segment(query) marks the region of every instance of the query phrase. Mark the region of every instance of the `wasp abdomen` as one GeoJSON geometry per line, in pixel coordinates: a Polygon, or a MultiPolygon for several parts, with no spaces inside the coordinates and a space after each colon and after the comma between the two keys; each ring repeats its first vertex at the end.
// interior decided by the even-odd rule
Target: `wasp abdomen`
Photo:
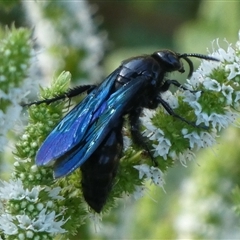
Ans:
{"type": "Polygon", "coordinates": [[[87,161],[81,166],[82,176],[82,187],[83,195],[85,199],[89,206],[97,212],[100,213],[107,200],[110,191],[111,191],[117,171],[120,157],[121,157],[123,143],[122,142],[122,136],[121,132],[122,126],[122,122],[119,127],[110,132],[106,138],[103,142],[87,161]]]}

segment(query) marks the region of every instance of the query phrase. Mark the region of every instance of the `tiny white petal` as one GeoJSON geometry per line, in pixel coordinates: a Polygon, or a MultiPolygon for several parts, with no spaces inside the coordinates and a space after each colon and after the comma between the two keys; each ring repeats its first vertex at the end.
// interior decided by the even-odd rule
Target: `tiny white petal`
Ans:
{"type": "Polygon", "coordinates": [[[40,186],[36,186],[33,188],[32,189],[30,192],[27,188],[26,193],[26,199],[31,202],[36,202],[38,200],[39,192],[41,191],[41,187],[40,186]]]}
{"type": "Polygon", "coordinates": [[[9,182],[4,181],[0,181],[1,186],[0,187],[0,198],[3,199],[15,199],[22,200],[20,199],[24,198],[25,192],[23,188],[22,181],[19,179],[15,181],[14,180],[10,180],[9,182]]]}
{"type": "Polygon", "coordinates": [[[165,91],[167,92],[161,93],[161,95],[162,99],[166,101],[172,109],[174,109],[178,107],[179,105],[178,100],[175,95],[174,95],[169,91],[165,91]]]}
{"type": "Polygon", "coordinates": [[[197,89],[202,82],[204,81],[204,77],[203,77],[202,73],[201,73],[198,71],[196,71],[196,73],[195,71],[190,79],[187,79],[187,83],[186,85],[189,90],[197,89]]]}
{"type": "Polygon", "coordinates": [[[222,128],[225,128],[235,121],[238,116],[238,114],[231,111],[226,111],[225,114],[221,114],[213,113],[209,116],[209,121],[211,121],[214,128],[218,127],[219,132],[222,128]]]}
{"type": "Polygon", "coordinates": [[[202,147],[201,141],[201,137],[199,136],[197,132],[194,132],[184,135],[184,139],[185,138],[189,139],[189,144],[191,149],[193,149],[195,146],[196,144],[196,148],[199,149],[202,147]]]}
{"type": "Polygon", "coordinates": [[[153,146],[155,150],[153,151],[155,151],[153,156],[155,157],[160,156],[162,156],[165,160],[167,159],[167,155],[172,144],[171,143],[169,139],[168,139],[165,138],[160,141],[159,141],[158,145],[154,144],[151,146],[153,146]]]}
{"type": "Polygon", "coordinates": [[[240,91],[237,91],[235,92],[236,96],[234,100],[234,102],[238,102],[240,99],[240,91]]]}
{"type": "Polygon", "coordinates": [[[46,212],[46,209],[43,209],[39,214],[37,219],[34,220],[32,224],[33,229],[38,232],[47,232],[55,234],[64,233],[67,231],[61,227],[61,226],[65,224],[68,219],[64,221],[65,220],[61,220],[57,221],[56,220],[60,215],[61,214],[56,215],[56,214],[54,211],[49,213],[46,212]]]}
{"type": "Polygon", "coordinates": [[[172,150],[171,150],[168,155],[171,159],[176,160],[177,160],[177,156],[178,157],[176,153],[176,151],[172,150]]]}
{"type": "Polygon", "coordinates": [[[189,102],[189,104],[194,110],[196,116],[199,115],[202,111],[202,106],[196,101],[192,102],[189,102]]]}
{"type": "Polygon", "coordinates": [[[188,166],[186,164],[187,160],[190,161],[191,161],[195,159],[195,154],[190,150],[188,149],[182,153],[179,153],[177,157],[177,158],[184,167],[188,166]]]}
{"type": "Polygon", "coordinates": [[[184,97],[184,102],[194,102],[198,100],[201,95],[201,91],[193,92],[195,93],[188,91],[184,91],[183,95],[184,97]]]}
{"type": "Polygon", "coordinates": [[[135,191],[133,193],[133,197],[136,201],[137,200],[141,198],[145,195],[146,187],[144,186],[135,186],[135,191]]]}
{"type": "Polygon", "coordinates": [[[215,80],[210,78],[206,78],[204,82],[203,83],[204,87],[209,90],[218,92],[221,91],[221,87],[218,81],[215,80]]]}
{"type": "Polygon", "coordinates": [[[207,75],[208,77],[212,72],[213,70],[219,66],[220,62],[212,61],[203,60],[201,64],[197,70],[198,71],[204,76],[206,77],[204,78],[205,80],[207,75]]]}
{"type": "Polygon", "coordinates": [[[163,178],[163,174],[161,170],[158,168],[151,166],[151,167],[146,164],[142,164],[140,165],[136,165],[133,167],[139,171],[139,179],[142,179],[145,175],[145,179],[151,181],[151,183],[155,184],[155,185],[163,187],[164,182],[163,178]]]}
{"type": "Polygon", "coordinates": [[[204,147],[208,147],[213,146],[216,142],[216,136],[213,131],[211,134],[207,132],[201,132],[200,135],[203,148],[204,147]]]}
{"type": "Polygon", "coordinates": [[[139,171],[139,179],[141,179],[145,176],[144,175],[148,176],[149,174],[149,166],[146,164],[140,164],[142,165],[138,165],[132,166],[139,171]]]}
{"type": "Polygon", "coordinates": [[[227,101],[227,105],[231,105],[232,103],[232,94],[234,90],[231,86],[228,85],[228,86],[224,84],[222,84],[222,92],[225,97],[226,97],[227,101]]]}
{"type": "Polygon", "coordinates": [[[206,126],[208,127],[209,125],[209,117],[207,113],[202,112],[198,114],[197,117],[196,125],[198,125],[202,123],[206,126]]]}
{"type": "Polygon", "coordinates": [[[15,220],[14,217],[9,214],[5,213],[7,214],[1,214],[0,217],[0,228],[4,234],[9,235],[14,235],[18,233],[18,227],[12,222],[15,220]]]}
{"type": "Polygon", "coordinates": [[[159,168],[155,167],[152,166],[150,170],[151,172],[151,183],[153,183],[153,184],[158,186],[163,187],[164,182],[163,178],[163,174],[161,170],[159,168]]]}
{"type": "Polygon", "coordinates": [[[240,71],[240,68],[238,63],[234,62],[232,64],[228,64],[225,66],[225,70],[226,72],[230,72],[227,78],[229,80],[233,79],[234,78],[238,75],[239,75],[240,71]]]}
{"type": "Polygon", "coordinates": [[[26,230],[27,229],[34,229],[32,225],[32,221],[29,216],[25,215],[17,215],[16,217],[19,223],[18,226],[22,229],[26,230]]]}
{"type": "Polygon", "coordinates": [[[61,187],[56,187],[54,188],[48,188],[44,189],[48,192],[50,198],[53,199],[57,199],[62,200],[65,198],[59,195],[59,194],[62,189],[61,187]]]}

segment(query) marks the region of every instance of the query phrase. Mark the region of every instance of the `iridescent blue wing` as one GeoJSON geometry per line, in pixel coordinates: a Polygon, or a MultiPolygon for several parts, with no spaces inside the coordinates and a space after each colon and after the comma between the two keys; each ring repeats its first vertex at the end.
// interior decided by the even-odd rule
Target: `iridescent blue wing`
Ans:
{"type": "Polygon", "coordinates": [[[138,91],[142,92],[145,86],[146,81],[146,77],[142,76],[142,75],[132,80],[117,91],[112,94],[102,107],[103,111],[101,111],[101,114],[97,114],[98,118],[90,124],[87,130],[84,135],[75,147],[70,150],[63,155],[55,162],[54,167],[54,173],[55,177],[61,177],[68,174],[72,172],[77,168],[81,166],[93,153],[105,138],[110,131],[119,123],[119,121],[126,112],[126,110],[133,100],[135,100],[138,95],[138,91]]]}
{"type": "Polygon", "coordinates": [[[53,163],[57,159],[67,153],[77,145],[80,143],[85,141],[86,130],[87,131],[91,125],[105,109],[106,102],[111,94],[111,90],[115,82],[119,69],[116,69],[113,73],[109,75],[101,85],[93,90],[75,107],[63,118],[45,140],[40,148],[37,153],[36,158],[36,165],[47,165],[53,163]]]}

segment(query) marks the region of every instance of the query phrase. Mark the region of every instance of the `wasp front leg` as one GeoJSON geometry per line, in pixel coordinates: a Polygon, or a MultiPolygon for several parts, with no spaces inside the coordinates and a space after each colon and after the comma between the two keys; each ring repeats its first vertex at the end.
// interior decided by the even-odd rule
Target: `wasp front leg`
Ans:
{"type": "Polygon", "coordinates": [[[159,105],[160,103],[168,113],[170,115],[176,118],[177,118],[182,121],[194,127],[201,128],[206,130],[209,128],[205,126],[199,126],[195,124],[197,123],[193,122],[192,122],[188,120],[183,117],[182,117],[176,113],[174,111],[171,107],[166,101],[162,99],[160,95],[156,98],[156,103],[157,101],[159,105]]]}
{"type": "Polygon", "coordinates": [[[176,80],[174,80],[166,79],[164,83],[161,87],[161,92],[164,92],[168,90],[171,84],[172,85],[173,85],[184,90],[187,90],[192,91],[188,89],[181,84],[176,80]]]}
{"type": "Polygon", "coordinates": [[[194,93],[198,92],[198,90],[194,91],[196,90],[191,90],[185,87],[176,80],[166,79],[164,83],[161,87],[161,92],[164,92],[168,90],[171,85],[173,85],[186,91],[191,91],[189,92],[194,93]]]}

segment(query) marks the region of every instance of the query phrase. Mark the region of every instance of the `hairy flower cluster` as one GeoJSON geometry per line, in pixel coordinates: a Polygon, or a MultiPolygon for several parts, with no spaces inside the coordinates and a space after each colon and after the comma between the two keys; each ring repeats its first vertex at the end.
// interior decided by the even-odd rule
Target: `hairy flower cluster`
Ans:
{"type": "MultiPolygon", "coordinates": [[[[10,239],[52,239],[56,235],[65,233],[68,231],[62,227],[70,219],[66,213],[64,204],[65,198],[61,196],[62,187],[50,187],[53,183],[53,179],[51,169],[39,168],[33,164],[36,153],[39,147],[41,138],[47,135],[52,128],[62,116],[61,112],[64,110],[65,101],[56,104],[48,109],[43,105],[31,107],[29,110],[31,116],[29,125],[26,127],[25,132],[21,137],[16,145],[15,156],[14,170],[12,174],[12,179],[8,182],[2,181],[0,184],[0,203],[1,207],[0,228],[0,232],[10,239]]],[[[65,92],[71,77],[69,72],[63,72],[60,76],[53,81],[52,92],[48,89],[42,92],[43,97],[50,97],[55,93],[65,92]]]]}
{"type": "Polygon", "coordinates": [[[0,228],[3,233],[16,239],[39,239],[39,233],[42,233],[44,235],[42,239],[52,239],[52,235],[53,236],[57,234],[66,232],[62,227],[66,221],[61,214],[57,214],[55,211],[56,206],[55,205],[56,200],[63,199],[59,194],[61,188],[59,187],[53,188],[51,189],[47,187],[46,188],[38,186],[33,187],[31,190],[25,188],[22,182],[19,178],[18,180],[11,180],[8,182],[2,181],[0,184],[0,199],[8,201],[7,207],[4,203],[0,209],[1,214],[0,219],[0,228]],[[44,196],[46,196],[47,201],[43,203],[42,198],[44,196]],[[14,216],[11,212],[18,212],[14,216]]]}
{"type": "MultiPolygon", "coordinates": [[[[30,81],[26,78],[31,59],[31,45],[30,36],[31,32],[29,30],[21,28],[16,30],[15,27],[13,27],[4,32],[5,36],[0,43],[0,87],[1,85],[0,94],[1,103],[0,108],[0,151],[2,151],[7,141],[6,136],[10,129],[12,129],[17,119],[19,118],[22,108],[19,104],[24,97],[28,94],[31,87],[30,81]]],[[[2,31],[0,28],[0,32],[2,31]]]]}

